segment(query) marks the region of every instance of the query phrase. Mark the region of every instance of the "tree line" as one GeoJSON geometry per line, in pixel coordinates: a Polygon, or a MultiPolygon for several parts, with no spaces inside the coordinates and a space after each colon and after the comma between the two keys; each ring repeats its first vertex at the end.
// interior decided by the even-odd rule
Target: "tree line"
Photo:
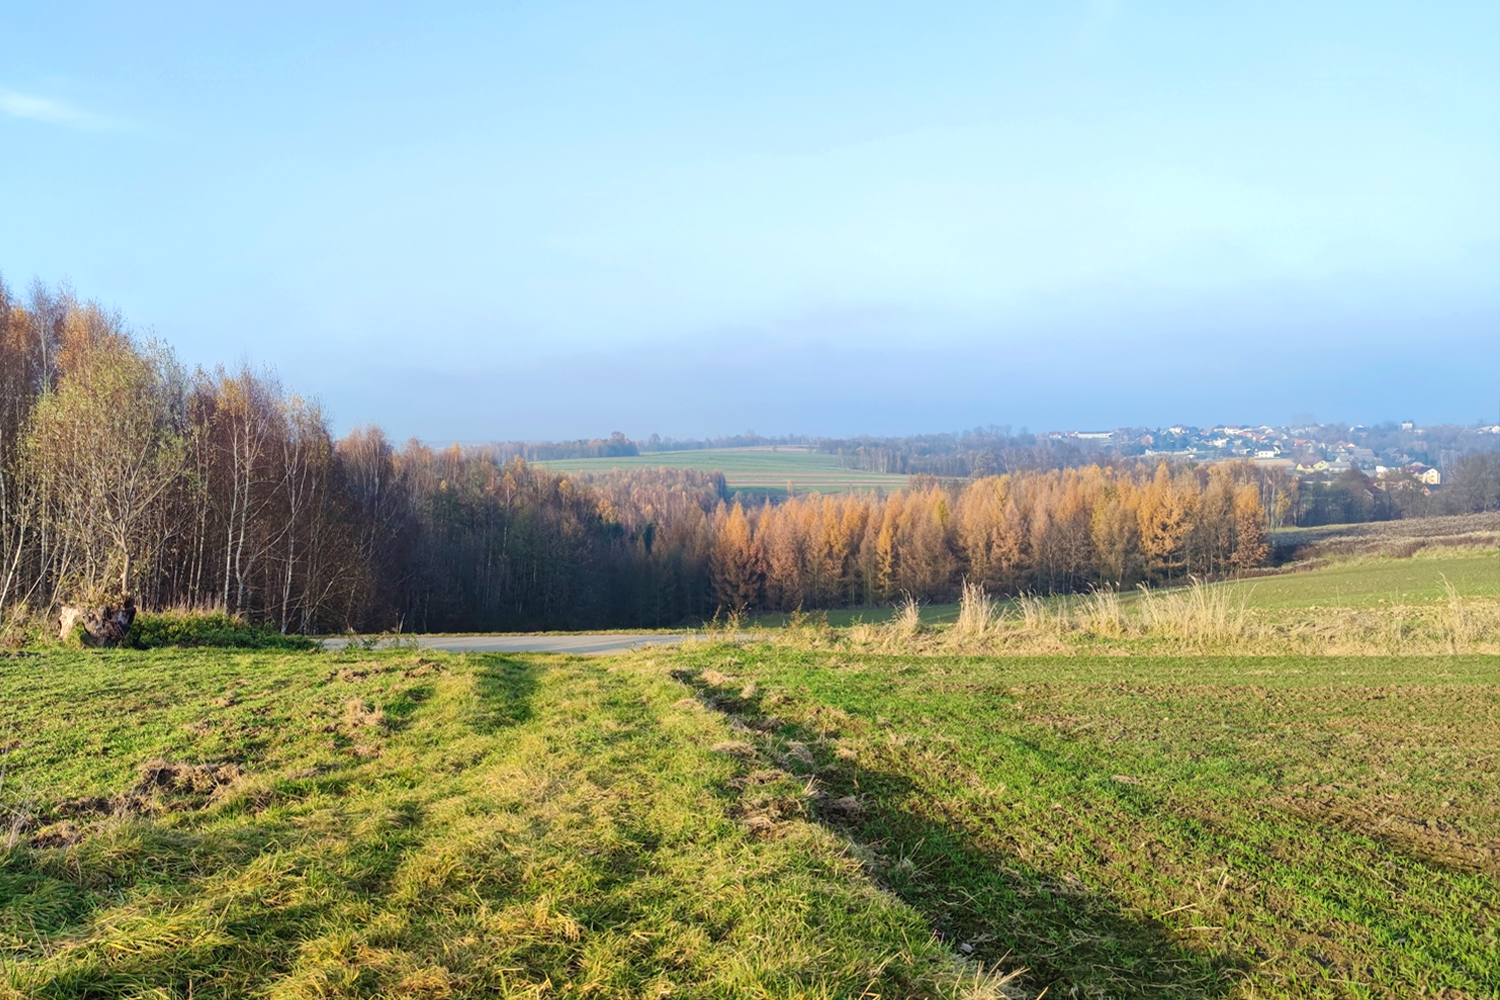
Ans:
{"type": "Polygon", "coordinates": [[[43,614],[65,602],[100,601],[130,593],[142,607],[215,607],[293,632],[388,628],[443,630],[664,625],[710,617],[717,609],[819,607],[879,602],[905,592],[930,601],[950,596],[966,576],[1001,590],[1058,590],[1232,570],[1260,560],[1262,515],[1256,485],[1226,469],[1141,472],[1093,467],[981,478],[962,485],[922,479],[897,495],[808,496],[747,508],[732,500],[721,474],[662,469],[577,477],[552,473],[491,447],[434,449],[414,440],[398,448],[371,426],[336,439],[317,404],[288,391],[269,373],[247,367],[187,370],[165,344],[131,335],[117,314],[36,284],[24,300],[0,286],[0,615],[43,614]]]}
{"type": "Polygon", "coordinates": [[[360,557],[371,541],[361,516],[365,499],[360,456],[336,446],[318,405],[284,391],[272,376],[248,368],[187,371],[163,343],[132,337],[117,314],[35,284],[24,304],[0,282],[0,614],[11,615],[131,594],[143,606],[221,607],[300,632],[351,619],[355,608],[369,604],[377,584],[360,557]]]}
{"type": "Polygon", "coordinates": [[[927,601],[953,599],[965,580],[981,583],[992,593],[1065,592],[1234,573],[1260,564],[1266,559],[1265,517],[1252,467],[1227,465],[1172,469],[1164,465],[1123,470],[1097,466],[993,476],[958,484],[917,478],[910,489],[890,495],[809,496],[753,509],[721,504],[715,514],[711,566],[713,594],[719,607],[784,609],[881,604],[905,594],[927,601]]]}
{"type": "Polygon", "coordinates": [[[703,620],[723,609],[780,610],[878,604],[908,594],[925,601],[950,599],[967,579],[998,593],[1073,591],[1237,573],[1266,559],[1265,530],[1295,502],[1295,482],[1275,482],[1247,464],[1086,466],[1027,470],[960,480],[918,476],[900,493],[794,497],[780,503],[742,503],[718,473],[662,469],[571,476],[536,467],[506,447],[433,448],[414,440],[398,447],[374,426],[336,437],[319,405],[285,389],[271,373],[248,367],[189,370],[160,342],[132,335],[117,314],[38,284],[19,297],[0,282],[0,621],[51,614],[62,603],[99,602],[130,594],[144,608],[216,608],[291,632],[401,629],[439,631],[662,626],[703,620]]]}

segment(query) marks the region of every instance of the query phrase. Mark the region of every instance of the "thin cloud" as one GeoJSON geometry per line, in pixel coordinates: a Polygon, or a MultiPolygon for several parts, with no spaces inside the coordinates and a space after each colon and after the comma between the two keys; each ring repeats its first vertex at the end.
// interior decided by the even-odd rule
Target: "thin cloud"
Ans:
{"type": "Polygon", "coordinates": [[[72,128],[90,130],[112,130],[124,127],[121,122],[78,109],[62,102],[0,88],[0,113],[13,117],[72,128]]]}

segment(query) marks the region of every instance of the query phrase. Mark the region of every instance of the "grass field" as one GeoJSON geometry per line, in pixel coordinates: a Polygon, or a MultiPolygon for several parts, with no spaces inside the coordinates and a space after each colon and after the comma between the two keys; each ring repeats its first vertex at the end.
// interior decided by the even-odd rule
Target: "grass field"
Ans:
{"type": "Polygon", "coordinates": [[[1289,558],[1337,554],[1411,554],[1423,547],[1459,544],[1492,548],[1500,543],[1500,511],[1403,519],[1391,521],[1284,528],[1272,531],[1269,537],[1274,562],[1282,562],[1289,558]]]}
{"type": "Polygon", "coordinates": [[[763,447],[652,453],[622,458],[576,459],[539,462],[535,464],[563,472],[603,473],[616,469],[649,468],[681,468],[722,472],[730,489],[755,497],[780,497],[786,495],[789,482],[798,494],[816,492],[828,494],[881,488],[891,492],[907,487],[908,477],[840,468],[839,457],[792,446],[781,446],[775,450],[763,447]]]}
{"type": "MultiPolygon", "coordinates": [[[[1500,665],[1494,655],[1159,655],[1150,641],[1075,636],[1064,655],[968,655],[935,632],[887,654],[815,627],[753,642],[712,642],[612,658],[383,652],[45,651],[0,657],[0,998],[424,997],[884,997],[1479,998],[1500,996],[1500,665]]],[[[1441,606],[1445,578],[1480,607],[1494,607],[1496,554],[1451,549],[1404,560],[1366,558],[1254,583],[1266,614],[1385,614],[1382,593],[1441,606]]]]}
{"type": "Polygon", "coordinates": [[[744,761],[721,749],[734,736],[727,721],[692,701],[685,686],[643,663],[537,657],[301,653],[276,656],[196,650],[148,653],[73,652],[0,661],[0,742],[6,779],[0,809],[0,997],[539,997],[560,991],[595,996],[854,996],[873,982],[911,996],[952,993],[960,970],[950,951],[931,938],[920,913],[880,889],[836,834],[811,821],[771,836],[742,820],[751,799],[794,792],[793,782],[746,781],[744,761]]]}
{"type": "Polygon", "coordinates": [[[1500,550],[1469,550],[1425,550],[1409,558],[1367,557],[1332,564],[1314,570],[1263,577],[1234,585],[1234,591],[1256,607],[1368,607],[1380,604],[1415,604],[1445,600],[1445,581],[1466,594],[1491,598],[1500,597],[1500,550]]]}
{"type": "Polygon", "coordinates": [[[714,702],[743,721],[764,758],[815,785],[812,812],[850,838],[877,877],[927,918],[943,939],[987,962],[1028,969],[1027,985],[1059,995],[1116,996],[1494,996],[1500,989],[1500,736],[1500,691],[1493,658],[903,658],[769,649],[707,649],[691,658],[688,674],[714,702]]]}
{"type": "MultiPolygon", "coordinates": [[[[1252,609],[1284,610],[1309,607],[1328,608],[1378,608],[1382,605],[1421,605],[1446,601],[1445,583],[1451,583],[1464,594],[1484,598],[1500,598],[1500,549],[1429,549],[1407,558],[1376,556],[1357,557],[1306,570],[1294,570],[1222,585],[1231,593],[1233,601],[1252,609]]],[[[891,617],[891,606],[826,611],[828,625],[841,628],[859,622],[876,622],[891,617]]],[[[920,608],[923,623],[931,625],[951,624],[958,617],[958,603],[934,603],[920,608]]],[[[754,627],[773,628],[785,625],[793,617],[785,614],[765,614],[749,619],[754,627]]],[[[1132,607],[1141,599],[1138,591],[1128,590],[1119,595],[1123,606],[1132,607]]],[[[1076,597],[1049,599],[1054,603],[1079,602],[1076,597]]],[[[1004,613],[1014,602],[1001,602],[996,607],[1004,613]]]]}

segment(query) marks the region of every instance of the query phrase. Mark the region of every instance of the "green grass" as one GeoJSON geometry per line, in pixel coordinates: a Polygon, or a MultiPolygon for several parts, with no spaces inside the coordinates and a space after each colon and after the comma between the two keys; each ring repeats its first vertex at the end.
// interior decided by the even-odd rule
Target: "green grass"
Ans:
{"type": "MultiPolygon", "coordinates": [[[[1056,655],[968,656],[929,631],[895,656],[815,628],[778,634],[776,643],[703,643],[618,657],[193,649],[0,653],[0,998],[607,997],[992,997],[1500,997],[1500,670],[1495,656],[1159,655],[1150,637],[1107,641],[1070,633],[1056,655]]],[[[1255,581],[1251,601],[1265,613],[1378,623],[1384,599],[1432,600],[1445,577],[1468,594],[1476,614],[1494,609],[1495,554],[1445,550],[1404,560],[1367,558],[1255,581]]]]}
{"type": "Polygon", "coordinates": [[[731,728],[662,672],[599,659],[389,654],[275,654],[197,651],[55,653],[0,662],[0,997],[535,997],[560,989],[593,996],[794,997],[950,994],[959,968],[916,911],[880,889],[834,834],[806,818],[806,793],[796,781],[766,779],[729,751],[731,728]],[[774,835],[753,819],[776,814],[774,835]]]}
{"type": "Polygon", "coordinates": [[[1496,996],[1500,988],[1500,687],[1494,658],[878,657],[764,646],[740,649],[709,647],[688,654],[688,671],[703,692],[757,733],[759,750],[794,775],[817,782],[820,817],[860,846],[872,872],[926,917],[946,940],[971,945],[978,959],[1031,968],[1026,981],[1051,996],[1292,997],[1496,996]]]}
{"type": "Polygon", "coordinates": [[[163,647],[210,647],[250,649],[307,650],[316,647],[316,641],[301,635],[280,633],[275,627],[267,625],[253,625],[225,612],[167,611],[157,613],[147,612],[138,614],[126,636],[124,645],[138,649],[151,649],[163,647]]]}
{"type": "Polygon", "coordinates": [[[1431,549],[1409,558],[1367,557],[1310,570],[1263,577],[1236,585],[1252,607],[1279,608],[1318,606],[1325,607],[1367,607],[1381,603],[1415,604],[1445,599],[1444,580],[1453,584],[1462,594],[1480,597],[1500,597],[1500,550],[1480,551],[1431,549]]]}
{"type": "Polygon", "coordinates": [[[839,456],[790,447],[781,447],[774,451],[767,448],[719,449],[655,453],[617,458],[577,459],[546,461],[534,464],[562,472],[602,473],[618,469],[679,468],[723,472],[729,489],[755,496],[785,496],[788,482],[800,494],[815,492],[828,494],[881,488],[892,492],[907,487],[909,477],[841,468],[839,456]]]}
{"type": "MultiPolygon", "coordinates": [[[[1421,604],[1446,600],[1445,580],[1467,597],[1500,598],[1500,550],[1449,549],[1433,548],[1408,558],[1365,556],[1305,570],[1292,570],[1228,584],[1232,588],[1236,605],[1242,601],[1248,608],[1281,611],[1303,608],[1373,608],[1383,604],[1421,604]]],[[[890,619],[892,606],[840,610],[813,613],[821,621],[824,615],[831,627],[843,628],[860,621],[872,623],[890,619]]],[[[925,625],[945,625],[957,620],[958,603],[937,602],[921,607],[921,618],[925,625]]],[[[786,625],[793,616],[779,613],[752,616],[748,621],[755,628],[776,628],[786,625]]],[[[1120,595],[1123,604],[1131,608],[1139,600],[1139,591],[1127,590],[1120,595]]],[[[1055,597],[1048,600],[1053,604],[1077,598],[1055,597]]],[[[997,602],[1002,609],[1014,602],[997,602]]]]}
{"type": "Polygon", "coordinates": [[[1010,988],[1026,996],[1305,997],[1494,996],[1500,989],[1500,684],[1492,657],[897,657],[707,643],[680,651],[609,659],[380,653],[79,652],[0,660],[1,832],[18,829],[17,844],[0,852],[0,997],[319,997],[540,996],[550,987],[601,996],[958,996],[955,953],[1025,975],[1010,988]],[[142,782],[165,762],[198,764],[194,782],[142,782]]]}

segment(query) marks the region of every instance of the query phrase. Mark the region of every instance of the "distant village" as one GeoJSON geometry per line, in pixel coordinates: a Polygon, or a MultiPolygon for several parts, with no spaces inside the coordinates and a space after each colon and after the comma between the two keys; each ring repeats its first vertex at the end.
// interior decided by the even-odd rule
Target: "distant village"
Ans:
{"type": "Polygon", "coordinates": [[[934,433],[897,437],[830,438],[795,435],[764,437],[753,432],[707,439],[672,440],[655,435],[635,441],[618,432],[607,438],[558,442],[503,442],[485,446],[501,462],[517,456],[529,461],[632,456],[692,450],[749,448],[806,450],[836,456],[841,467],[883,474],[963,479],[1024,469],[1077,467],[1110,459],[1165,460],[1175,464],[1249,461],[1264,470],[1266,482],[1298,483],[1309,509],[1293,515],[1302,519],[1398,516],[1388,512],[1446,509],[1448,494],[1475,471],[1470,460],[1478,456],[1500,456],[1500,424],[1420,426],[1411,420],[1368,425],[1339,423],[1284,426],[1221,424],[1206,428],[1186,425],[1036,432],[997,424],[954,433],[934,433]],[[1340,511],[1316,509],[1357,493],[1368,498],[1340,511]]]}
{"type": "Polygon", "coordinates": [[[1380,489],[1397,482],[1420,485],[1426,493],[1433,492],[1443,484],[1443,466],[1464,455],[1500,447],[1500,424],[1471,427],[1442,426],[1430,428],[1419,427],[1411,420],[1397,424],[1365,425],[1312,425],[1293,427],[1222,425],[1206,428],[1178,425],[1165,428],[1125,428],[1108,431],[1052,431],[1038,437],[1060,442],[1075,439],[1121,455],[1158,456],[1176,461],[1247,460],[1264,467],[1283,469],[1305,482],[1330,482],[1351,470],[1358,470],[1380,489]]]}

